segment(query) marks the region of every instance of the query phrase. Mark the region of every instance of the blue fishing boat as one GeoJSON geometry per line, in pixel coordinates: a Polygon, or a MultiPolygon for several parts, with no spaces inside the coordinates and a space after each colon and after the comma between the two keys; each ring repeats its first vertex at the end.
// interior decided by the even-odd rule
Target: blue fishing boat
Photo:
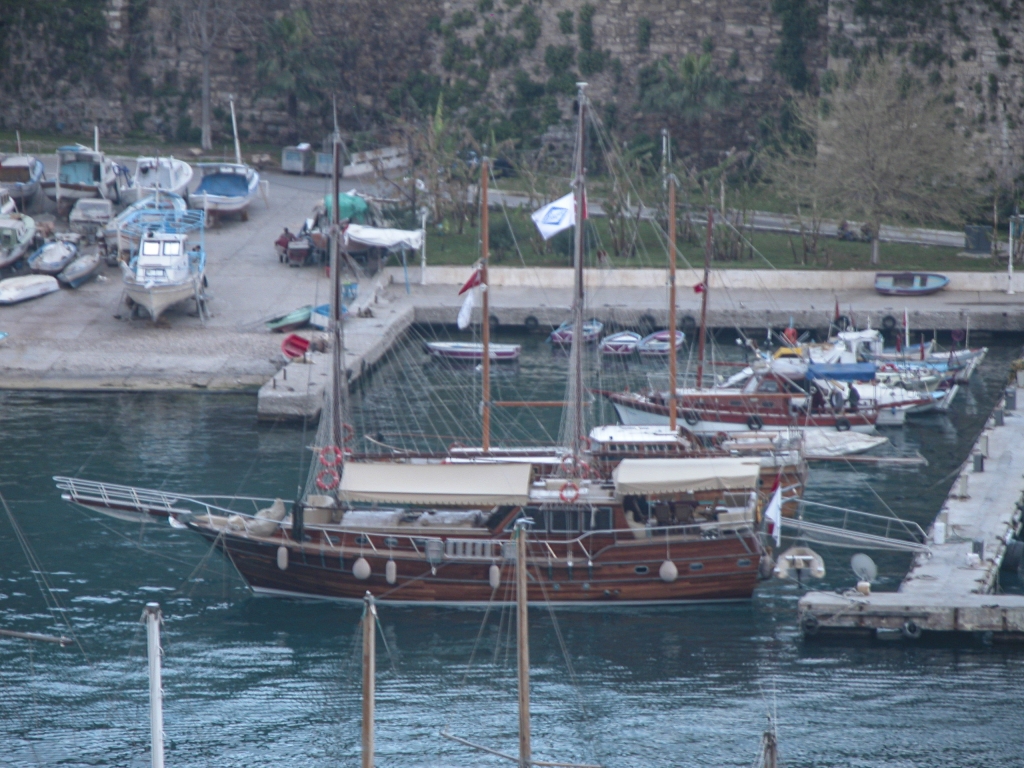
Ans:
{"type": "Polygon", "coordinates": [[[933,294],[945,288],[949,283],[949,278],[941,274],[920,272],[880,272],[875,275],[875,290],[881,295],[910,296],[921,296],[933,294]]]}

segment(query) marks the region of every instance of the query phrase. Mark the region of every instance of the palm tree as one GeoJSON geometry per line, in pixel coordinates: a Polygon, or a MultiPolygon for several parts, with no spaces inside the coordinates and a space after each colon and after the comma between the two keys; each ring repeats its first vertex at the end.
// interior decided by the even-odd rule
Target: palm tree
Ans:
{"type": "Polygon", "coordinates": [[[687,54],[674,67],[667,58],[660,60],[657,67],[641,80],[641,103],[645,109],[680,119],[696,132],[696,152],[699,159],[702,153],[702,123],[709,113],[722,109],[735,102],[738,96],[732,82],[718,74],[714,67],[710,52],[699,55],[687,54]]]}

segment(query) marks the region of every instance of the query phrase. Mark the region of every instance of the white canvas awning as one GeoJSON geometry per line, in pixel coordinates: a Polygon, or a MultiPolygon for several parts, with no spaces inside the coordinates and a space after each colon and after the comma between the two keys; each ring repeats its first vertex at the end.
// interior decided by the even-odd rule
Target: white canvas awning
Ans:
{"type": "Polygon", "coordinates": [[[345,463],[339,493],[340,497],[350,501],[373,502],[389,504],[441,505],[488,507],[499,505],[515,505],[528,503],[532,466],[528,464],[400,464],[382,463],[345,463]]]}
{"type": "Polygon", "coordinates": [[[351,224],[345,229],[344,236],[345,246],[358,248],[379,247],[392,251],[405,250],[417,250],[421,248],[423,241],[423,230],[405,230],[375,227],[356,224],[351,224]]]}
{"type": "Polygon", "coordinates": [[[623,459],[613,472],[616,491],[620,497],[628,494],[645,495],[664,495],[677,493],[722,490],[756,490],[760,467],[758,459],[740,458],[722,458],[660,459],[623,459]]]}

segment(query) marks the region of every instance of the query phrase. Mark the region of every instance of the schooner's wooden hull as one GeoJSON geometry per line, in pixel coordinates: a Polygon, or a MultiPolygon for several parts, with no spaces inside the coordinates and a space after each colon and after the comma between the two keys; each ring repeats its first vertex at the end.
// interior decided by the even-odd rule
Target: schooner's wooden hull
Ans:
{"type": "MultiPolygon", "coordinates": [[[[385,550],[315,543],[301,546],[283,535],[261,538],[233,534],[206,525],[187,524],[223,551],[256,594],[360,602],[368,590],[380,602],[474,607],[514,601],[514,562],[500,558],[500,542],[494,541],[498,558],[446,559],[432,567],[421,554],[385,550]],[[362,580],[353,574],[354,563],[362,556],[369,566],[370,576],[362,580]],[[395,562],[394,584],[387,581],[387,561],[395,562]],[[500,568],[498,587],[492,588],[491,565],[500,568]]],[[[757,582],[761,550],[753,534],[669,542],[655,532],[651,538],[614,542],[594,553],[589,566],[586,558],[570,561],[563,555],[549,561],[538,542],[530,542],[530,603],[564,605],[650,605],[750,599],[757,582]],[[679,576],[669,583],[658,575],[667,553],[679,576]]],[[[315,542],[322,537],[315,528],[309,532],[315,542]]]]}

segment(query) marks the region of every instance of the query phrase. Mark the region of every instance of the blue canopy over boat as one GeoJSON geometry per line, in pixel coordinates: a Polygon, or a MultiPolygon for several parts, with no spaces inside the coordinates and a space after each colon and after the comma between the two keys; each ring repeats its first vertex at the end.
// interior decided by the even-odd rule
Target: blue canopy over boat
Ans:
{"type": "Polygon", "coordinates": [[[872,363],[854,363],[850,364],[809,364],[806,375],[807,380],[822,379],[841,381],[869,381],[875,379],[877,367],[872,363]]]}

